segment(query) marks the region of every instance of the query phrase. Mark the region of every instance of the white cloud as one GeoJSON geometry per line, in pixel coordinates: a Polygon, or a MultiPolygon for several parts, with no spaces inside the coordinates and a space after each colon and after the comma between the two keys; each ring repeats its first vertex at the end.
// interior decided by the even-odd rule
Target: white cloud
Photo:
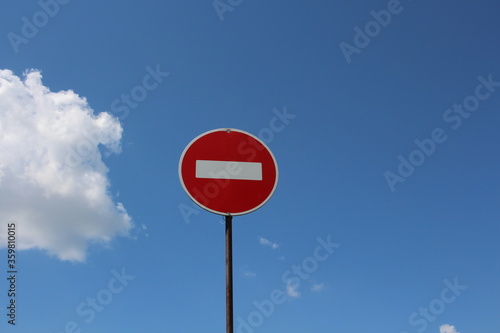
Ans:
{"type": "Polygon", "coordinates": [[[246,277],[252,278],[256,276],[256,273],[252,271],[244,271],[243,274],[246,277]]]}
{"type": "Polygon", "coordinates": [[[299,290],[300,283],[293,282],[290,278],[290,280],[287,280],[285,291],[287,295],[288,296],[292,298],[296,298],[300,297],[301,294],[299,290]]]}
{"type": "Polygon", "coordinates": [[[40,71],[32,71],[25,74],[24,81],[9,70],[0,70],[0,224],[16,221],[18,232],[17,244],[20,249],[39,249],[44,250],[62,260],[83,261],[88,245],[92,243],[106,243],[118,235],[127,235],[132,226],[131,219],[122,204],[113,202],[109,190],[108,170],[102,160],[102,154],[119,153],[122,128],[118,120],[107,113],[94,114],[84,98],[71,91],[52,92],[42,84],[40,71]]]}
{"type": "Polygon", "coordinates": [[[142,232],[140,231],[138,231],[138,234],[142,234],[146,237],[149,237],[149,233],[147,232],[148,228],[145,224],[142,224],[141,227],[142,228],[142,232]]]}
{"type": "Polygon", "coordinates": [[[311,287],[311,291],[314,292],[319,292],[323,290],[325,286],[324,283],[314,283],[311,287]]]}
{"type": "Polygon", "coordinates": [[[450,325],[446,324],[441,326],[440,327],[440,333],[460,333],[456,330],[455,326],[450,325]]]}
{"type": "Polygon", "coordinates": [[[249,278],[253,278],[256,277],[256,272],[250,269],[245,265],[239,269],[240,273],[243,277],[249,278]]]}
{"type": "Polygon", "coordinates": [[[259,237],[259,243],[265,246],[272,247],[270,248],[275,249],[279,248],[279,244],[272,242],[269,240],[263,237],[259,237]]]}

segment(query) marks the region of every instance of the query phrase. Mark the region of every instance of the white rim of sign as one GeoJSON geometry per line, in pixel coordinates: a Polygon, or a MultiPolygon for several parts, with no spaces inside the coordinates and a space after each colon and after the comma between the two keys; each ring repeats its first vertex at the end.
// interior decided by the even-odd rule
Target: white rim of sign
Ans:
{"type": "MultiPolygon", "coordinates": [[[[184,190],[193,202],[202,208],[208,211],[219,215],[234,216],[244,215],[252,212],[262,207],[273,195],[277,186],[278,180],[278,166],[274,155],[267,145],[256,136],[248,132],[242,130],[231,128],[219,128],[202,133],[194,138],[185,148],[181,155],[178,168],[179,179],[184,190]],[[195,199],[186,188],[182,175],[182,163],[186,153],[193,143],[202,137],[211,133],[220,131],[229,132],[237,132],[245,134],[251,137],[260,143],[269,153],[274,163],[276,174],[276,178],[272,190],[265,200],[257,206],[247,211],[236,213],[222,212],[211,209],[205,206],[195,199]]],[[[234,175],[234,177],[228,179],[241,179],[257,181],[262,180],[262,164],[257,162],[229,161],[220,161],[196,160],[196,178],[201,178],[222,179],[217,177],[217,171],[227,170],[229,175],[234,175]],[[231,170],[236,168],[241,168],[237,173],[231,174],[231,170]]]]}

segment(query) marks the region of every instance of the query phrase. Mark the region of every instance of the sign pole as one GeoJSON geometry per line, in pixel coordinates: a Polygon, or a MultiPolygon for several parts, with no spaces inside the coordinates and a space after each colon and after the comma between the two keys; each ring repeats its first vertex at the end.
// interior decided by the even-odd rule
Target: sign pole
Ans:
{"type": "Polygon", "coordinates": [[[225,215],[225,237],[226,259],[226,333],[233,333],[233,284],[232,253],[232,215],[225,215]]]}

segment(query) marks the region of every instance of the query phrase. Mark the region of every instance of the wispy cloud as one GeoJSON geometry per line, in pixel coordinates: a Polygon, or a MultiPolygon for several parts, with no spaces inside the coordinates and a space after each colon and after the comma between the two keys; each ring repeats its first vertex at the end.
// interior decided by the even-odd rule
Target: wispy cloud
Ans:
{"type": "Polygon", "coordinates": [[[301,294],[299,290],[300,283],[295,282],[291,279],[287,281],[285,289],[287,296],[291,297],[292,298],[296,298],[300,297],[301,294]]]}
{"type": "Polygon", "coordinates": [[[455,326],[450,325],[446,324],[441,326],[440,327],[440,333],[460,333],[456,330],[455,326]]]}
{"type": "MultiPolygon", "coordinates": [[[[101,156],[120,152],[122,128],[118,120],[106,112],[95,114],[85,99],[71,90],[55,92],[43,85],[40,71],[30,71],[22,79],[9,70],[0,70],[0,223],[16,222],[21,236],[18,240],[19,249],[42,249],[62,260],[85,261],[87,245],[94,243],[106,244],[118,235],[128,235],[133,225],[130,217],[121,203],[114,202],[109,190],[108,170],[101,156]]],[[[0,240],[1,245],[7,243],[0,240]]]]}
{"type": "Polygon", "coordinates": [[[137,240],[137,236],[140,236],[149,237],[148,228],[145,224],[141,224],[140,229],[138,228],[136,228],[136,236],[132,237],[137,240]]]}
{"type": "Polygon", "coordinates": [[[242,272],[243,276],[250,278],[252,278],[256,276],[256,273],[253,271],[246,270],[242,272]]]}
{"type": "Polygon", "coordinates": [[[318,292],[322,291],[325,287],[324,283],[314,283],[311,287],[311,291],[314,292],[318,292]]]}
{"type": "Polygon", "coordinates": [[[259,237],[259,243],[264,246],[271,247],[269,248],[275,249],[279,248],[279,244],[273,242],[263,237],[259,237]]]}

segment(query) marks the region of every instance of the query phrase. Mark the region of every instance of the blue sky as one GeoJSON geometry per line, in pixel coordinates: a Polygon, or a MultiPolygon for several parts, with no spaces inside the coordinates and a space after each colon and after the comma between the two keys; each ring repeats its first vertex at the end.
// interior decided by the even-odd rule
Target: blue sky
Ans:
{"type": "Polygon", "coordinates": [[[16,328],[7,323],[8,281],[0,282],[0,327],[7,332],[224,332],[225,321],[224,218],[196,208],[180,186],[177,170],[180,155],[187,144],[199,134],[216,128],[233,127],[261,137],[273,152],[279,165],[280,181],[271,201],[254,213],[233,218],[235,332],[376,332],[497,333],[500,322],[499,205],[500,83],[498,3],[491,0],[477,2],[455,1],[246,1],[93,1],[43,0],[1,3],[0,78],[0,275],[7,276],[6,225],[16,222],[17,267],[16,328]],[[282,116],[280,131],[271,130],[278,113],[282,116]]]}

